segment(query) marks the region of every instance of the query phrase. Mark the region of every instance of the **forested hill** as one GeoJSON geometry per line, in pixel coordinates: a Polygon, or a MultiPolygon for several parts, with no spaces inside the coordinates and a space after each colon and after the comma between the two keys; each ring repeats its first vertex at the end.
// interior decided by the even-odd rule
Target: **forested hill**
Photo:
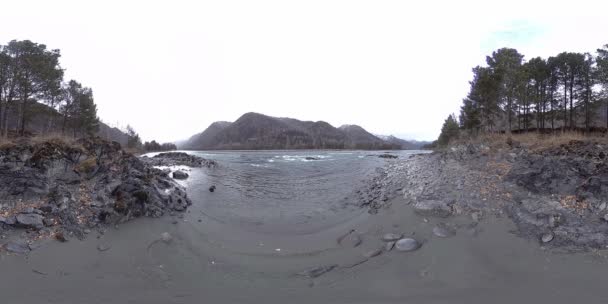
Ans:
{"type": "Polygon", "coordinates": [[[269,149],[365,149],[369,150],[378,149],[400,149],[400,146],[386,141],[355,125],[347,125],[336,128],[325,122],[321,121],[314,122],[310,121],[302,121],[294,119],[272,117],[256,113],[246,113],[234,122],[216,122],[212,124],[203,132],[195,135],[178,147],[178,148],[196,150],[215,150],[220,149],[224,150],[238,149],[242,150],[269,149]]]}
{"type": "Polygon", "coordinates": [[[127,132],[111,127],[100,121],[97,115],[97,106],[94,100],[92,89],[83,85],[77,81],[64,79],[64,67],[60,65],[61,52],[57,49],[50,49],[44,44],[34,42],[27,40],[13,40],[4,45],[0,45],[0,139],[11,137],[38,135],[61,135],[76,138],[80,137],[97,136],[110,140],[116,141],[132,149],[139,149],[145,146],[132,128],[127,127],[127,132]]]}
{"type": "MultiPolygon", "coordinates": [[[[24,130],[27,135],[61,134],[72,137],[79,137],[79,133],[75,135],[75,131],[71,126],[68,120],[56,110],[38,102],[30,101],[27,108],[28,112],[26,113],[27,117],[24,130]]],[[[115,141],[126,147],[129,142],[129,135],[116,127],[112,127],[101,121],[97,121],[95,129],[92,135],[98,136],[108,140],[115,141]]],[[[17,133],[20,125],[18,119],[19,117],[17,109],[12,108],[8,110],[6,125],[8,130],[17,133]]]]}

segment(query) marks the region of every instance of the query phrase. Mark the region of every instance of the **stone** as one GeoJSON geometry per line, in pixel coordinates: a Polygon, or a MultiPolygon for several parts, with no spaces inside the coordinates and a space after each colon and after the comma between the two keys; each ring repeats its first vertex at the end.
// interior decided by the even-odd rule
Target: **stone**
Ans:
{"type": "Polygon", "coordinates": [[[51,226],[55,225],[55,220],[51,218],[44,218],[43,221],[44,225],[47,226],[51,226]]]}
{"type": "Polygon", "coordinates": [[[420,215],[426,216],[447,217],[452,214],[452,210],[451,205],[444,201],[432,200],[428,200],[426,201],[422,201],[416,202],[413,206],[415,212],[420,215]]]}
{"type": "Polygon", "coordinates": [[[212,185],[209,189],[210,192],[214,192],[216,190],[216,186],[214,185],[212,185]]]}
{"type": "Polygon", "coordinates": [[[181,180],[186,179],[190,176],[188,174],[180,170],[173,172],[172,175],[174,179],[179,179],[181,180]]]}
{"type": "Polygon", "coordinates": [[[407,252],[412,251],[419,249],[421,245],[417,240],[410,238],[405,238],[398,240],[395,244],[395,249],[399,251],[407,252]]]}
{"type": "Polygon", "coordinates": [[[27,253],[31,250],[29,246],[25,241],[20,240],[18,241],[11,241],[5,244],[4,246],[5,250],[9,251],[9,252],[21,254],[27,253]]]}
{"type": "Polygon", "coordinates": [[[8,225],[15,225],[16,223],[16,218],[13,216],[6,217],[2,216],[0,216],[0,223],[2,223],[8,225]]]}
{"type": "Polygon", "coordinates": [[[404,236],[401,234],[391,233],[387,233],[383,235],[382,240],[386,242],[393,242],[398,240],[402,238],[404,236]]]}
{"type": "Polygon", "coordinates": [[[111,246],[109,244],[101,243],[97,245],[97,250],[101,252],[107,251],[107,250],[111,249],[111,246]]]}
{"type": "Polygon", "coordinates": [[[371,250],[363,254],[364,257],[366,258],[370,258],[375,257],[381,254],[382,253],[382,249],[373,249],[375,250],[371,250]]]}
{"type": "Polygon", "coordinates": [[[444,225],[439,225],[435,227],[432,229],[434,235],[441,238],[446,238],[454,236],[456,234],[455,230],[451,228],[444,225]]]}
{"type": "Polygon", "coordinates": [[[546,233],[541,236],[541,240],[543,243],[547,243],[552,241],[554,238],[554,237],[553,233],[546,233]]]}
{"type": "Polygon", "coordinates": [[[607,203],[605,202],[604,202],[600,204],[599,209],[600,211],[604,211],[607,207],[607,203]]]}
{"type": "Polygon", "coordinates": [[[27,228],[31,228],[40,229],[44,227],[43,219],[45,219],[41,215],[34,213],[28,213],[26,214],[18,214],[16,217],[17,224],[22,227],[27,228]]]}
{"type": "Polygon", "coordinates": [[[608,222],[608,213],[604,215],[603,218],[604,221],[608,222]]]}
{"type": "Polygon", "coordinates": [[[163,232],[161,235],[161,236],[160,240],[166,243],[167,243],[171,242],[172,238],[172,236],[167,232],[163,232]]]}

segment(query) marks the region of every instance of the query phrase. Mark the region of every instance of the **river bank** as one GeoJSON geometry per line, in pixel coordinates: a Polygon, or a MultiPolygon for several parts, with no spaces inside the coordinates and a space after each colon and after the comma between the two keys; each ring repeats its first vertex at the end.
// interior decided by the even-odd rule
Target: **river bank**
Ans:
{"type": "MultiPolygon", "coordinates": [[[[183,212],[168,212],[160,218],[139,218],[124,225],[109,226],[103,231],[93,230],[84,238],[61,243],[54,240],[41,241],[40,246],[25,255],[0,254],[2,296],[7,302],[36,303],[84,302],[89,303],[197,303],[201,301],[224,303],[308,303],[312,302],[359,303],[489,303],[537,302],[569,303],[573,301],[602,302],[608,254],[594,243],[573,243],[556,232],[572,226],[567,213],[578,209],[556,209],[565,219],[552,229],[554,239],[543,243],[546,226],[521,225],[513,202],[524,192],[528,199],[541,196],[508,179],[522,172],[516,159],[507,162],[516,149],[522,149],[522,161],[533,155],[526,147],[511,146],[505,142],[501,151],[484,144],[460,145],[441,153],[427,154],[396,154],[397,158],[386,158],[355,152],[283,152],[193,153],[216,160],[217,168],[175,166],[188,173],[188,178],[174,182],[184,189],[192,204],[183,212]],[[390,241],[398,238],[412,238],[420,244],[412,251],[399,251],[390,241]],[[209,185],[218,185],[214,192],[209,192],[209,185]]],[[[602,216],[590,209],[587,217],[602,216]]]]}

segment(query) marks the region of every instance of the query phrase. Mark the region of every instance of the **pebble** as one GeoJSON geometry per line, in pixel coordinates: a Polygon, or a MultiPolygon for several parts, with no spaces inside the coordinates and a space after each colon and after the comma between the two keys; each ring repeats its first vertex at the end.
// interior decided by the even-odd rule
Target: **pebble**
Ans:
{"type": "Polygon", "coordinates": [[[554,239],[554,235],[551,233],[546,233],[541,236],[541,240],[543,243],[547,243],[552,241],[554,239]]]}
{"type": "Polygon", "coordinates": [[[160,238],[163,242],[167,243],[171,241],[172,240],[172,236],[167,232],[164,232],[161,234],[161,238],[160,238]]]}
{"type": "Polygon", "coordinates": [[[455,235],[455,231],[452,229],[443,225],[440,225],[433,228],[433,234],[438,237],[445,238],[451,237],[455,235]]]}
{"type": "Polygon", "coordinates": [[[402,238],[402,236],[401,234],[391,233],[387,233],[383,235],[382,240],[386,242],[393,242],[398,240],[402,238]]]}
{"type": "Polygon", "coordinates": [[[102,251],[101,252],[109,250],[112,247],[108,244],[100,243],[102,244],[98,244],[97,247],[98,251],[102,251]]]}
{"type": "Polygon", "coordinates": [[[394,241],[390,242],[387,242],[385,245],[385,250],[387,251],[391,251],[394,247],[396,242],[394,241]]]}
{"type": "Polygon", "coordinates": [[[410,238],[405,238],[398,240],[395,244],[395,246],[396,250],[405,252],[412,251],[419,249],[421,245],[419,242],[414,239],[410,238]]]}

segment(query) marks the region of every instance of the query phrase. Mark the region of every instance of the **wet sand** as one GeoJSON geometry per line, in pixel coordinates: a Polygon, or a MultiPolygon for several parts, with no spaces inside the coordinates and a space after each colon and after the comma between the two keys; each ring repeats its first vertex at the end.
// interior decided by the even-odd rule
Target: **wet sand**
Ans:
{"type": "Polygon", "coordinates": [[[158,219],[140,219],[115,228],[109,228],[102,236],[94,231],[83,241],[73,239],[66,243],[48,241],[26,256],[2,254],[0,262],[0,299],[2,303],[573,303],[604,303],[608,272],[607,251],[567,254],[544,249],[539,243],[518,237],[508,231],[515,229],[507,218],[484,218],[473,232],[468,226],[473,220],[469,217],[425,220],[414,213],[402,198],[396,198],[389,207],[372,216],[363,210],[346,210],[334,217],[335,225],[323,225],[303,233],[294,232],[293,227],[274,227],[274,233],[250,229],[250,225],[222,221],[206,215],[203,206],[195,202],[182,219],[168,216],[158,219]],[[419,250],[412,252],[388,251],[354,267],[348,266],[360,262],[364,253],[385,246],[380,237],[387,232],[403,233],[425,242],[419,250]],[[361,234],[362,244],[355,248],[338,245],[337,239],[352,229],[361,234]],[[441,222],[460,227],[452,238],[438,238],[432,234],[433,227],[441,222]],[[296,274],[315,267],[335,264],[340,266],[316,278],[308,278],[296,274]],[[162,232],[169,232],[173,238],[168,244],[158,240],[162,232]],[[111,246],[107,251],[98,251],[99,244],[111,246]]]}

